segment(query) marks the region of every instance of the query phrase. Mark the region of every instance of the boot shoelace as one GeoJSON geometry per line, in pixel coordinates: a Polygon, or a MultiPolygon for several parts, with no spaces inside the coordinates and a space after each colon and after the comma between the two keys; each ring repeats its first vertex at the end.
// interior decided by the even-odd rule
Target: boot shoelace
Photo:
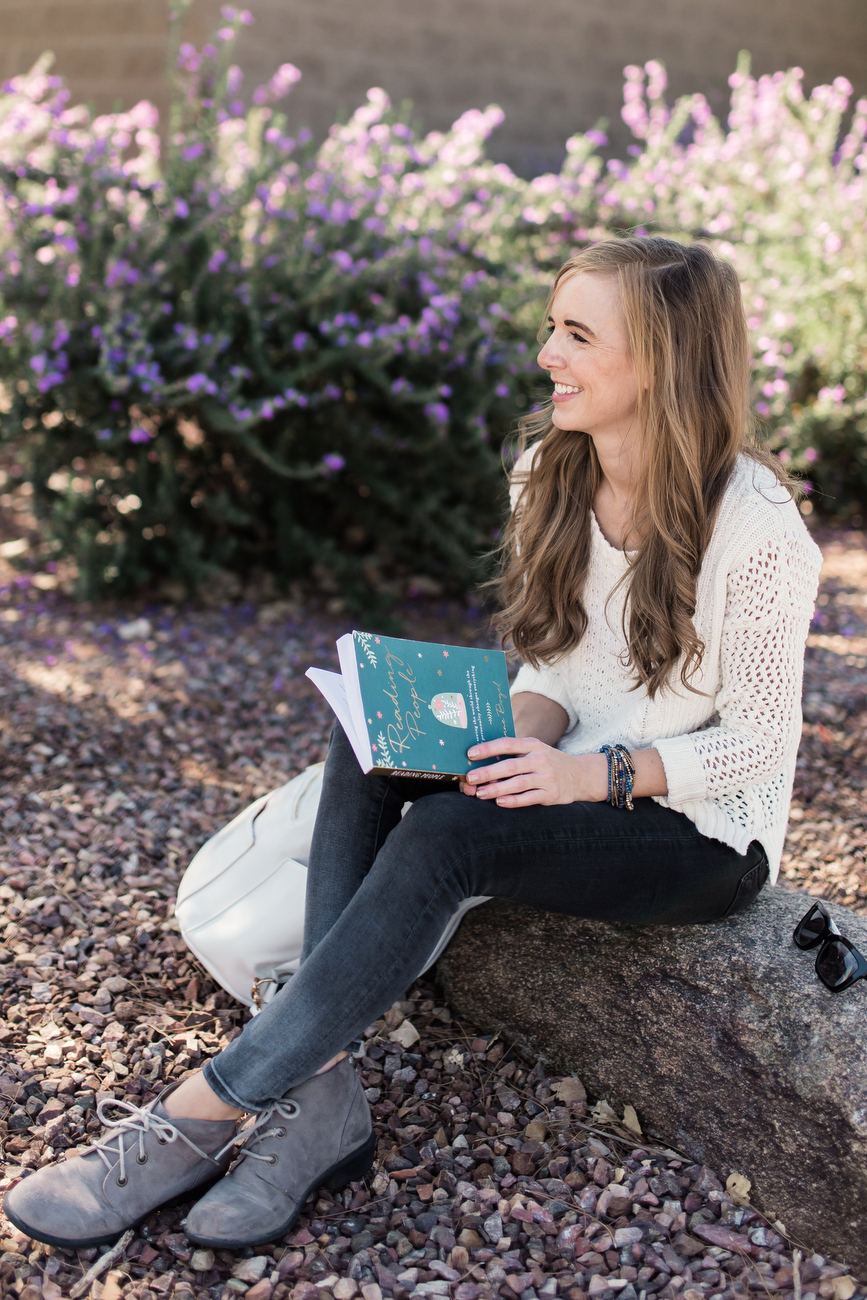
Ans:
{"type": "Polygon", "coordinates": [[[122,1188],[127,1182],[126,1162],[128,1153],[133,1151],[135,1142],[125,1149],[124,1137],[127,1133],[137,1135],[138,1152],[135,1162],[144,1165],[148,1158],[144,1145],[147,1134],[153,1131],[160,1145],[166,1145],[180,1139],[203,1159],[216,1163],[215,1158],[202,1151],[169,1120],[159,1117],[150,1109],[133,1105],[121,1100],[107,1098],[98,1103],[97,1114],[101,1122],[109,1129],[115,1130],[91,1145],[89,1150],[97,1153],[109,1172],[119,1163],[117,1182],[122,1188]],[[127,1112],[121,1119],[110,1119],[104,1108],[112,1108],[127,1112]],[[117,1153],[110,1147],[113,1142],[117,1142],[117,1153]]]}
{"type": "Polygon", "coordinates": [[[300,1113],[300,1107],[296,1101],[286,1099],[274,1102],[258,1115],[252,1124],[240,1132],[218,1153],[218,1157],[236,1143],[243,1144],[239,1154],[239,1160],[247,1156],[264,1161],[272,1165],[276,1163],[277,1158],[274,1154],[267,1155],[251,1150],[251,1146],[259,1143],[271,1137],[284,1137],[286,1131],[281,1124],[273,1124],[274,1119],[278,1118],[288,1121],[295,1119],[300,1113]]]}

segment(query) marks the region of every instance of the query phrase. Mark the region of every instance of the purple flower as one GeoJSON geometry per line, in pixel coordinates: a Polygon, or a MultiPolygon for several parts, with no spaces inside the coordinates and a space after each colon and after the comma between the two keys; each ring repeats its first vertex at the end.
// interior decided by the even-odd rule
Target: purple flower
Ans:
{"type": "Polygon", "coordinates": [[[301,78],[301,72],[296,66],[290,63],[284,63],[278,69],[269,82],[269,89],[271,96],[275,99],[283,98],[301,78]]]}
{"type": "Polygon", "coordinates": [[[107,429],[101,429],[96,432],[96,437],[98,440],[105,441],[110,440],[112,436],[112,430],[105,428],[107,429]]]}
{"type": "Polygon", "coordinates": [[[195,142],[182,150],[182,158],[186,161],[190,161],[200,156],[204,151],[204,144],[200,142],[195,142]]]}
{"type": "Polygon", "coordinates": [[[174,203],[174,215],[180,219],[184,219],[188,218],[190,214],[190,210],[186,201],[181,198],[177,198],[174,203]]]}
{"type": "Polygon", "coordinates": [[[208,262],[208,270],[215,273],[223,264],[227,259],[227,254],[223,249],[217,249],[208,262]]]}
{"type": "Polygon", "coordinates": [[[148,431],[141,427],[134,427],[129,434],[129,441],[133,443],[139,444],[148,443],[151,439],[151,435],[148,431]]]}
{"type": "Polygon", "coordinates": [[[139,281],[141,275],[126,259],[119,259],[116,263],[110,264],[107,270],[105,283],[107,288],[112,288],[121,285],[132,285],[139,281]]]}
{"type": "Polygon", "coordinates": [[[188,378],[187,383],[187,388],[191,393],[195,393],[203,391],[211,395],[216,394],[217,390],[216,385],[204,373],[198,372],[188,378]]]}
{"type": "Polygon", "coordinates": [[[812,447],[807,447],[804,452],[804,459],[809,463],[813,463],[818,459],[819,455],[816,449],[812,447]]]}
{"type": "Polygon", "coordinates": [[[503,399],[508,398],[510,391],[509,387],[506,383],[501,383],[496,386],[495,391],[497,397],[503,399]]]}
{"type": "Polygon", "coordinates": [[[278,100],[284,97],[301,76],[300,70],[292,64],[287,63],[282,65],[273,76],[269,82],[258,87],[253,94],[253,101],[257,104],[263,104],[271,100],[278,100]]]}
{"type": "Polygon", "coordinates": [[[193,45],[187,42],[180,46],[177,62],[178,66],[183,69],[190,72],[196,72],[200,65],[200,59],[198,53],[193,45]]]}
{"type": "Polygon", "coordinates": [[[345,458],[339,454],[335,453],[328,453],[322,457],[322,462],[325,467],[327,472],[336,472],[342,470],[345,465],[345,458]]]}
{"type": "Polygon", "coordinates": [[[434,402],[425,405],[424,411],[428,418],[438,425],[445,425],[449,419],[449,409],[444,403],[434,402]]]}
{"type": "Polygon", "coordinates": [[[309,337],[307,333],[299,330],[293,337],[292,344],[294,349],[298,351],[303,351],[309,341],[309,337]]]}

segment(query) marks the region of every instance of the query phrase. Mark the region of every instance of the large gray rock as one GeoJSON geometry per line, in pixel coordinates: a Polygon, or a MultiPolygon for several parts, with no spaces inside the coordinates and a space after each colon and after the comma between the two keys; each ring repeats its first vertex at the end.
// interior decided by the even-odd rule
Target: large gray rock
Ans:
{"type": "MultiPolygon", "coordinates": [[[[867,980],[836,996],[825,989],[813,972],[815,952],[802,952],[792,944],[791,931],[812,901],[804,894],[769,887],[744,915],[695,928],[615,926],[546,913],[499,901],[470,912],[437,968],[454,1009],[543,1059],[553,1072],[579,1074],[591,1093],[620,1105],[634,1104],[644,1127],[725,1175],[735,1170],[752,1180],[752,1204],[782,1220],[794,1238],[862,1273],[867,1273],[867,980]]],[[[832,905],[828,908],[841,930],[867,956],[867,921],[832,905]]]]}

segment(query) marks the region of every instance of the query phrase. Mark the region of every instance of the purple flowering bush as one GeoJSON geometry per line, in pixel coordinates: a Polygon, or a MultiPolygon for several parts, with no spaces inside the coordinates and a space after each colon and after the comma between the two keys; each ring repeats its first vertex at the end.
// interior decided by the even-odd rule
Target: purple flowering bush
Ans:
{"type": "Polygon", "coordinates": [[[741,280],[754,346],[755,410],[773,448],[789,467],[806,477],[804,487],[820,510],[852,517],[867,501],[867,99],[851,105],[852,86],[842,77],[804,97],[801,69],[754,79],[744,57],[731,79],[731,107],[726,129],[713,117],[702,95],[682,97],[671,110],[664,104],[665,73],[659,64],[626,68],[624,116],[639,144],[632,164],[611,166],[611,183],[600,197],[599,221],[602,228],[639,222],[686,239],[704,238],[733,263],[741,280]]]}
{"type": "Polygon", "coordinates": [[[303,137],[291,139],[276,105],[299,75],[287,64],[245,104],[239,100],[240,72],[230,61],[232,39],[246,15],[226,9],[227,25],[202,52],[183,44],[167,149],[161,158],[155,110],[149,105],[92,120],[83,108],[67,108],[64,85],[41,67],[11,83],[0,108],[0,199],[4,216],[0,299],[0,374],[5,394],[4,435],[19,447],[56,547],[77,560],[82,592],[124,592],[168,575],[195,588],[217,570],[270,570],[286,583],[316,574],[324,589],[369,602],[372,593],[396,594],[416,574],[453,590],[466,585],[473,557],[489,546],[503,489],[499,450],[530,355],[519,312],[527,284],[504,276],[487,230],[473,231],[466,215],[480,188],[498,196],[514,179],[483,159],[483,140],[500,118],[497,112],[466,114],[450,132],[416,140],[379,91],[315,153],[303,137]]]}
{"type": "Polygon", "coordinates": [[[466,113],[449,132],[417,136],[378,91],[315,151],[303,132],[292,139],[278,105],[300,74],[288,64],[243,101],[231,44],[248,14],[228,9],[212,46],[179,45],[177,83],[164,150],[151,105],[93,119],[42,66],[8,84],[0,101],[0,426],[30,480],[54,548],[77,561],[82,592],[129,591],[169,576],[195,588],[218,570],[273,572],[284,584],[303,579],[361,605],[399,593],[418,575],[449,590],[464,587],[501,518],[501,444],[515,414],[534,398],[534,335],[551,271],[578,246],[627,229],[708,240],[733,261],[742,280],[755,344],[755,408],[775,449],[814,489],[801,508],[854,513],[867,497],[867,361],[865,357],[867,102],[850,111],[850,87],[841,79],[804,97],[798,70],[755,80],[744,63],[733,76],[731,114],[722,126],[699,94],[665,104],[665,73],[658,63],[626,70],[624,117],[635,136],[627,161],[603,160],[599,130],[572,137],[561,172],[524,180],[484,157],[484,140],[502,118],[498,109],[466,113]]]}

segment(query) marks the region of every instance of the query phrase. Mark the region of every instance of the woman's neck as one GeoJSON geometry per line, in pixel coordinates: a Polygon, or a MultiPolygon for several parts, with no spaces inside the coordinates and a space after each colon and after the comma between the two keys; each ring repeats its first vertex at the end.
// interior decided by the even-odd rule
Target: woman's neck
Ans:
{"type": "Polygon", "coordinates": [[[601,473],[601,480],[593,501],[593,509],[599,527],[607,541],[617,549],[624,550],[627,540],[632,550],[640,539],[640,531],[633,526],[636,479],[636,460],[630,439],[620,436],[615,439],[593,438],[601,473]]]}

